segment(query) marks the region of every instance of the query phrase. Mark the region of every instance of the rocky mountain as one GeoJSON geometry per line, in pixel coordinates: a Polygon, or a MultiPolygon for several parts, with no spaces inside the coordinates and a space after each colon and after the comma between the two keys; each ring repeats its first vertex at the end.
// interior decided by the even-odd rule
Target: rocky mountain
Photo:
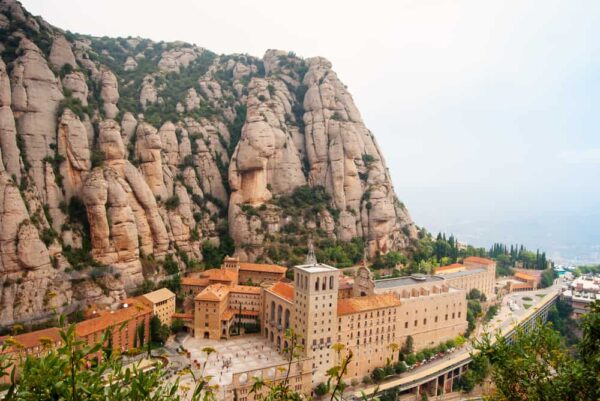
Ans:
{"type": "Polygon", "coordinates": [[[305,59],[284,51],[268,50],[262,59],[243,54],[219,55],[200,47],[181,42],[167,43],[138,38],[100,38],[66,32],[29,13],[15,0],[0,0],[0,325],[45,318],[55,312],[70,312],[85,304],[114,302],[146,280],[161,280],[203,261],[235,252],[242,260],[296,263],[303,256],[309,235],[321,248],[354,245],[354,259],[365,245],[371,254],[410,249],[418,234],[403,204],[397,200],[385,162],[372,133],[365,126],[351,96],[326,59],[319,57],[305,59]]]}

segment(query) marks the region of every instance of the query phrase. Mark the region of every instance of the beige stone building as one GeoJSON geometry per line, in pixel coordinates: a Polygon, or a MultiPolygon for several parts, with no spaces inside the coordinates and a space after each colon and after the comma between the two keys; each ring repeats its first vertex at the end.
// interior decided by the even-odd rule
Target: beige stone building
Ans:
{"type": "Polygon", "coordinates": [[[233,258],[227,257],[224,261],[222,266],[218,269],[210,269],[182,278],[182,291],[185,296],[194,296],[207,287],[212,284],[236,285],[238,284],[254,286],[267,285],[284,279],[287,268],[280,266],[270,264],[266,264],[239,262],[238,258],[233,258]]]}
{"type": "Polygon", "coordinates": [[[218,269],[210,269],[193,276],[189,276],[182,279],[182,293],[186,298],[184,303],[185,313],[176,315],[177,318],[182,319],[187,327],[192,329],[195,337],[211,339],[229,339],[232,330],[247,324],[258,325],[260,320],[260,313],[263,309],[263,294],[260,286],[268,286],[285,278],[286,267],[266,264],[246,263],[240,263],[237,258],[225,258],[222,266],[218,269]],[[245,283],[253,285],[241,285],[245,283]]]}
{"type": "MultiPolygon", "coordinates": [[[[293,282],[282,278],[272,281],[264,279],[262,287],[238,285],[240,264],[226,262],[220,270],[204,272],[203,276],[184,281],[186,294],[194,296],[194,336],[214,339],[227,338],[230,330],[239,317],[248,318],[253,317],[259,320],[262,335],[281,353],[289,347],[286,331],[293,328],[303,346],[302,357],[307,367],[313,374],[313,386],[325,379],[325,372],[338,362],[339,355],[331,348],[333,344],[340,343],[353,352],[354,358],[349,367],[348,378],[360,379],[388,362],[396,362],[398,355],[392,349],[405,343],[408,336],[412,336],[415,350],[433,346],[463,333],[467,327],[466,315],[467,307],[466,294],[473,287],[489,295],[488,281],[495,273],[495,264],[488,260],[465,260],[464,264],[442,269],[438,275],[429,276],[419,275],[375,281],[368,267],[358,267],[353,278],[344,276],[336,268],[320,263],[309,257],[306,264],[293,267],[293,282]]],[[[493,278],[490,289],[493,295],[493,278]]]]}
{"type": "Polygon", "coordinates": [[[435,270],[435,275],[439,276],[445,279],[448,285],[453,287],[465,289],[467,292],[475,288],[485,295],[488,300],[494,299],[495,293],[495,282],[496,262],[490,259],[478,257],[468,257],[464,259],[462,264],[454,264],[447,266],[440,267],[435,270]]]}
{"type": "Polygon", "coordinates": [[[442,277],[427,276],[374,281],[367,267],[359,267],[352,282],[352,297],[346,289],[340,292],[339,285],[341,280],[345,286],[351,282],[340,276],[339,271],[331,266],[315,263],[294,267],[294,281],[290,283],[278,282],[264,289],[264,302],[265,308],[262,312],[262,333],[279,351],[287,348],[285,330],[291,328],[300,335],[304,350],[303,356],[309,359],[315,372],[314,385],[323,380],[326,370],[338,362],[338,356],[330,346],[339,342],[354,353],[354,358],[349,368],[348,377],[359,379],[371,373],[375,368],[385,366],[388,359],[393,363],[399,356],[391,351],[394,345],[402,346],[409,335],[413,337],[415,349],[431,346],[455,337],[466,330],[466,290],[454,288],[448,285],[442,277]]]}
{"type": "Polygon", "coordinates": [[[234,285],[228,286],[221,283],[209,285],[194,297],[194,320],[193,324],[195,336],[208,339],[228,339],[235,324],[256,323],[262,306],[261,287],[234,285]]]}
{"type": "Polygon", "coordinates": [[[392,351],[392,344],[399,344],[400,332],[400,326],[399,321],[401,301],[391,293],[384,295],[372,295],[355,298],[348,298],[339,301],[337,312],[337,335],[336,342],[342,344],[353,353],[353,359],[348,367],[347,379],[360,379],[365,375],[369,374],[376,368],[385,366],[388,359],[393,363],[398,360],[398,352],[392,351]]]}
{"type": "Polygon", "coordinates": [[[167,288],[161,288],[161,289],[142,295],[143,298],[149,302],[153,310],[153,315],[157,316],[163,325],[171,326],[173,314],[175,313],[176,307],[176,295],[167,288]]]}
{"type": "MultiPolygon", "coordinates": [[[[256,401],[263,400],[268,390],[266,387],[255,393],[251,392],[254,382],[253,377],[259,377],[269,381],[273,385],[277,384],[285,380],[288,369],[288,364],[279,364],[281,365],[263,366],[259,369],[248,372],[233,373],[232,383],[227,386],[225,400],[228,401],[237,399],[239,401],[256,401]]],[[[290,370],[287,379],[291,389],[302,394],[310,394],[312,390],[312,370],[310,366],[310,361],[306,359],[295,361],[289,366],[290,370]]]]}

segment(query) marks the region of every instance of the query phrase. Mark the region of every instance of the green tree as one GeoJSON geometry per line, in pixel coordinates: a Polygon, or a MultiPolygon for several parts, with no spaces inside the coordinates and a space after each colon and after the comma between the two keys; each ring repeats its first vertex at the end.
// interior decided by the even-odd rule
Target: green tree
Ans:
{"type": "Polygon", "coordinates": [[[600,324],[600,302],[596,300],[588,314],[583,317],[582,323],[583,337],[577,348],[578,357],[570,353],[559,333],[552,329],[552,324],[537,325],[528,331],[519,328],[511,340],[498,335],[493,345],[489,335],[475,342],[474,347],[491,366],[491,376],[496,388],[496,393],[490,398],[495,401],[516,400],[540,401],[545,400],[595,400],[600,398],[600,324]]]}
{"type": "Polygon", "coordinates": [[[150,339],[152,343],[160,344],[164,344],[168,337],[170,332],[170,330],[168,326],[162,324],[161,320],[155,315],[153,315],[150,321],[150,339]]]}
{"type": "Polygon", "coordinates": [[[406,339],[400,351],[402,354],[407,355],[412,353],[414,349],[414,341],[413,337],[409,335],[406,339]]]}
{"type": "MultiPolygon", "coordinates": [[[[153,370],[140,370],[136,364],[124,366],[120,357],[114,355],[104,358],[100,358],[102,347],[109,336],[108,331],[99,342],[91,345],[75,336],[75,326],[71,325],[61,332],[62,345],[55,349],[50,341],[41,343],[47,350],[38,356],[22,354],[18,362],[21,367],[19,381],[12,374],[11,382],[3,399],[7,401],[53,401],[57,400],[76,401],[183,401],[178,393],[179,379],[169,381],[166,372],[159,363],[153,370]]],[[[216,401],[217,397],[212,387],[208,386],[208,377],[204,376],[205,363],[199,373],[184,369],[181,374],[191,374],[194,384],[193,393],[186,400],[197,401],[216,401]]],[[[0,352],[0,377],[6,377],[11,368],[8,352],[0,352]]],[[[20,345],[10,337],[4,340],[1,351],[7,351],[8,348],[19,349],[20,345]]],[[[211,349],[203,349],[208,354],[215,351],[211,349]]]]}

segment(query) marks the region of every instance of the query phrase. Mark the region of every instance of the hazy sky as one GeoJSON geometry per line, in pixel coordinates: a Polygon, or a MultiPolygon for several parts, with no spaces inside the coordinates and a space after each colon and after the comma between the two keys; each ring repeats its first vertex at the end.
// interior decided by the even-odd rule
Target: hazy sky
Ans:
{"type": "MultiPolygon", "coordinates": [[[[369,128],[374,132],[385,155],[399,197],[406,203],[416,222],[433,230],[450,230],[466,222],[491,225],[522,217],[539,222],[555,215],[597,215],[600,202],[600,26],[600,2],[539,0],[466,1],[430,0],[400,1],[283,1],[171,0],[167,1],[109,0],[20,0],[32,13],[41,15],[50,23],[75,32],[112,36],[140,36],[158,40],[185,40],[221,53],[241,52],[261,56],[269,48],[292,50],[302,57],[321,55],[330,59],[339,76],[348,86],[369,128]]],[[[520,241],[519,226],[514,229],[514,241],[520,241]]]]}

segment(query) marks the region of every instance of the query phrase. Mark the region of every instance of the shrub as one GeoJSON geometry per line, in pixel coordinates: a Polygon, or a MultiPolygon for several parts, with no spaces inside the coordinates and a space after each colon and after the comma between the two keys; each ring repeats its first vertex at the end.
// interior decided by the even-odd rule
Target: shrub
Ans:
{"type": "Polygon", "coordinates": [[[173,259],[173,255],[169,254],[168,254],[165,259],[163,263],[163,267],[167,274],[171,275],[179,272],[179,268],[177,262],[173,259]]]}
{"type": "Polygon", "coordinates": [[[369,165],[375,161],[375,157],[369,154],[366,154],[366,153],[362,155],[362,159],[365,165],[369,165]]]}
{"type": "Polygon", "coordinates": [[[393,367],[394,371],[396,374],[400,374],[406,372],[407,368],[406,364],[404,362],[400,361],[400,362],[395,363],[393,367]]]}
{"type": "Polygon", "coordinates": [[[71,64],[67,63],[63,65],[60,70],[60,77],[63,78],[67,75],[71,73],[73,70],[73,68],[71,64]]]}
{"type": "Polygon", "coordinates": [[[184,327],[184,322],[180,319],[174,319],[172,322],[171,327],[171,331],[172,333],[176,333],[182,331],[184,327]]]}
{"type": "Polygon", "coordinates": [[[167,209],[168,210],[175,210],[180,204],[180,200],[178,196],[176,195],[169,197],[165,202],[165,206],[167,209]]]}
{"type": "Polygon", "coordinates": [[[51,228],[45,228],[41,233],[40,237],[46,246],[48,246],[52,244],[57,237],[58,239],[58,235],[54,229],[50,227],[51,228]]]}
{"type": "Polygon", "coordinates": [[[322,382],[317,385],[315,389],[315,394],[318,396],[322,396],[328,393],[328,389],[326,384],[322,382]]]}
{"type": "Polygon", "coordinates": [[[371,376],[374,382],[382,382],[386,375],[384,369],[380,368],[375,368],[372,373],[371,376]]]}
{"type": "Polygon", "coordinates": [[[92,167],[93,168],[102,166],[104,161],[104,153],[97,149],[93,149],[90,156],[92,167]]]}

